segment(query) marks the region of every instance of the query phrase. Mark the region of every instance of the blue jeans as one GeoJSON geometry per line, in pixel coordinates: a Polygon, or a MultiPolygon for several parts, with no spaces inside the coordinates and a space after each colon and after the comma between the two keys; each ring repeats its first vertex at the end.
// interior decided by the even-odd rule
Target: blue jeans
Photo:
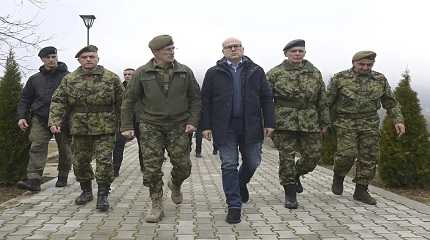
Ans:
{"type": "Polygon", "coordinates": [[[222,163],[221,165],[223,189],[225,193],[228,206],[228,208],[241,208],[242,203],[240,193],[240,184],[247,184],[260,164],[261,160],[261,142],[248,144],[244,144],[242,136],[229,131],[227,137],[228,141],[226,143],[218,145],[219,152],[222,163]],[[239,150],[242,157],[242,163],[238,171],[239,161],[239,150]]]}

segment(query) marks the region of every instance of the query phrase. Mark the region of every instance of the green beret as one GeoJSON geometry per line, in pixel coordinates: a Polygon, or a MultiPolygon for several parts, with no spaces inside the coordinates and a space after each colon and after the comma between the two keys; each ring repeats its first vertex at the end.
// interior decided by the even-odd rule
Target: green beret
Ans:
{"type": "Polygon", "coordinates": [[[283,49],[283,51],[287,51],[292,48],[297,47],[305,47],[305,40],[299,39],[295,39],[297,40],[293,40],[286,44],[286,45],[283,49]]]}
{"type": "Polygon", "coordinates": [[[149,42],[149,44],[148,45],[151,50],[158,50],[163,48],[174,44],[173,41],[172,37],[168,35],[160,35],[155,37],[149,42]]]}
{"type": "Polygon", "coordinates": [[[364,59],[370,60],[374,61],[376,57],[376,53],[372,51],[360,51],[353,55],[352,61],[358,61],[364,59]]]}
{"type": "Polygon", "coordinates": [[[96,46],[92,45],[89,45],[85,47],[80,50],[79,51],[75,56],[75,58],[79,58],[82,53],[91,52],[96,52],[97,54],[98,48],[96,46]]]}
{"type": "Polygon", "coordinates": [[[39,57],[42,58],[46,57],[51,54],[57,54],[57,49],[55,47],[49,46],[47,47],[45,47],[40,50],[38,54],[39,57]]]}

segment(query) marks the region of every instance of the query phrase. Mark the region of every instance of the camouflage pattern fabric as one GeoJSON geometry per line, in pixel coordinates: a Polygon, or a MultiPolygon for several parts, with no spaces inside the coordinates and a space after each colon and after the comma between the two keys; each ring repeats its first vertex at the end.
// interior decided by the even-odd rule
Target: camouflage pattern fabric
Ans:
{"type": "Polygon", "coordinates": [[[342,128],[336,128],[337,144],[337,151],[334,158],[334,172],[340,176],[345,176],[356,161],[356,173],[353,182],[363,185],[368,185],[375,175],[376,169],[376,164],[379,158],[379,134],[378,130],[371,131],[367,130],[361,131],[342,128]]]}
{"type": "Polygon", "coordinates": [[[321,158],[321,150],[322,146],[320,133],[312,133],[292,131],[275,131],[273,138],[274,143],[279,152],[279,177],[281,185],[295,184],[297,180],[297,177],[313,171],[321,158]],[[296,157],[298,152],[301,155],[296,163],[295,157],[296,157]]]}
{"type": "Polygon", "coordinates": [[[175,124],[168,126],[160,126],[147,123],[141,122],[139,126],[140,132],[141,149],[143,157],[143,184],[148,187],[154,192],[158,192],[162,191],[163,184],[162,177],[162,165],[165,159],[164,154],[165,150],[167,150],[171,163],[173,166],[171,173],[172,181],[176,186],[180,186],[184,180],[190,176],[192,166],[189,153],[189,141],[188,134],[184,133],[185,123],[179,124],[175,124]]]}
{"type": "Polygon", "coordinates": [[[111,185],[113,178],[112,151],[114,144],[114,134],[106,134],[104,135],[87,136],[83,135],[73,135],[72,140],[72,151],[74,155],[72,160],[74,173],[78,182],[86,182],[91,181],[95,177],[98,184],[111,185]],[[96,164],[96,169],[95,176],[92,168],[91,163],[95,158],[96,164]]]}
{"type": "Polygon", "coordinates": [[[84,72],[81,67],[69,74],[65,76],[57,90],[54,92],[50,109],[49,120],[49,126],[60,126],[64,113],[70,114],[70,131],[71,135],[93,135],[114,134],[117,128],[119,119],[122,96],[124,89],[117,75],[101,66],[98,66],[90,72],[84,72]]]}
{"type": "Polygon", "coordinates": [[[308,61],[304,60],[301,65],[290,64],[287,60],[270,70],[267,75],[267,79],[271,84],[275,101],[276,130],[283,130],[309,132],[319,132],[321,128],[328,126],[330,121],[326,97],[325,86],[320,71],[308,61]]]}
{"type": "Polygon", "coordinates": [[[398,104],[384,75],[374,71],[366,75],[360,75],[349,69],[338,73],[334,75],[328,87],[328,100],[333,119],[337,137],[337,150],[334,163],[334,172],[340,176],[345,176],[356,160],[356,175],[354,181],[359,184],[366,185],[372,180],[375,174],[375,169],[379,153],[379,118],[376,111],[382,106],[393,119],[396,124],[404,121],[398,104]]]}

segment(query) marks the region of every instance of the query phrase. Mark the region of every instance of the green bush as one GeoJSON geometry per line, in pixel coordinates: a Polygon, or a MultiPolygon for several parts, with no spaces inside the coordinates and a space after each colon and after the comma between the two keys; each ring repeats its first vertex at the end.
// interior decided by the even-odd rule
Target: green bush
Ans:
{"type": "Polygon", "coordinates": [[[381,156],[378,165],[378,171],[381,178],[388,186],[401,187],[421,187],[427,185],[430,181],[430,149],[429,134],[426,128],[426,122],[424,117],[421,113],[421,109],[417,93],[413,91],[410,85],[410,76],[407,70],[402,74],[403,78],[394,92],[394,93],[401,106],[401,111],[403,115],[406,128],[406,134],[400,137],[396,135],[394,127],[393,120],[387,115],[384,120],[381,135],[381,156]]]}
{"type": "Polygon", "coordinates": [[[11,51],[6,61],[5,71],[4,75],[0,80],[0,183],[7,184],[12,184],[25,177],[27,164],[29,156],[29,149],[30,143],[28,139],[28,131],[22,132],[17,125],[16,111],[18,103],[20,99],[22,89],[21,80],[21,75],[17,64],[15,60],[13,52],[11,51]]]}

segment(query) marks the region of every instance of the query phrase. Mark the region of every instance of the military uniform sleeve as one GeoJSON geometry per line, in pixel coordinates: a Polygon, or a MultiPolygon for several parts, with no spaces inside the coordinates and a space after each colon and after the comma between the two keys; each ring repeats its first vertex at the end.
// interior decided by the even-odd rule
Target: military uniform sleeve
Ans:
{"type": "Polygon", "coordinates": [[[330,123],[333,123],[335,121],[336,115],[336,103],[338,95],[337,77],[332,77],[329,83],[327,90],[327,101],[329,113],[330,121],[330,123]]]}
{"type": "Polygon", "coordinates": [[[383,108],[387,110],[387,114],[393,119],[394,123],[403,123],[403,116],[402,116],[399,104],[395,98],[390,86],[387,80],[385,78],[385,87],[383,96],[381,98],[381,103],[383,108]]]}
{"type": "Polygon", "coordinates": [[[34,95],[34,91],[31,78],[27,81],[27,82],[24,88],[23,87],[21,98],[17,108],[17,116],[18,120],[21,119],[25,119],[33,102],[35,97],[34,95]]]}
{"type": "Polygon", "coordinates": [[[120,127],[121,125],[120,126],[121,112],[121,105],[123,97],[124,89],[123,85],[117,75],[116,74],[113,80],[114,80],[114,84],[115,104],[115,111],[117,118],[117,125],[115,126],[120,127]]]}
{"type": "Polygon", "coordinates": [[[188,92],[189,110],[191,115],[187,123],[193,125],[194,127],[198,127],[200,118],[201,107],[200,88],[197,81],[196,80],[192,71],[190,69],[189,71],[189,77],[190,83],[188,88],[188,92]]]}
{"type": "Polygon", "coordinates": [[[318,76],[320,84],[320,89],[318,95],[317,109],[319,118],[319,127],[322,128],[328,127],[330,124],[330,117],[329,112],[328,101],[325,87],[325,83],[323,82],[321,73],[319,73],[318,76]]]}
{"type": "Polygon", "coordinates": [[[49,115],[48,126],[61,126],[63,118],[66,114],[67,110],[67,84],[68,80],[67,76],[65,77],[64,77],[59,86],[54,92],[53,96],[52,96],[49,115]]]}
{"type": "Polygon", "coordinates": [[[134,108],[138,100],[140,94],[144,93],[144,90],[142,86],[139,81],[139,74],[137,74],[133,76],[133,77],[129,82],[125,91],[125,94],[122,100],[121,109],[121,131],[132,130],[134,129],[133,119],[133,115],[135,111],[135,109],[134,108]]]}

